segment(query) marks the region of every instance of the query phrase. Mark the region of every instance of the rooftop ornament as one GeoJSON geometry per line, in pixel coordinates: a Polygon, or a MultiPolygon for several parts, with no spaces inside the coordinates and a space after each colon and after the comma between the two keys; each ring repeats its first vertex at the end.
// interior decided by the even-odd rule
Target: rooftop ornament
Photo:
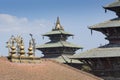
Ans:
{"type": "MultiPolygon", "coordinates": [[[[8,53],[9,57],[14,57],[25,58],[26,57],[25,54],[26,54],[25,49],[24,43],[23,39],[20,35],[15,37],[15,36],[12,35],[10,39],[6,42],[7,46],[6,46],[8,49],[8,53]]],[[[31,38],[31,40],[29,42],[28,55],[28,57],[30,57],[33,56],[31,57],[35,56],[35,43],[36,45],[35,40],[32,35],[33,34],[30,34],[31,38]]]]}

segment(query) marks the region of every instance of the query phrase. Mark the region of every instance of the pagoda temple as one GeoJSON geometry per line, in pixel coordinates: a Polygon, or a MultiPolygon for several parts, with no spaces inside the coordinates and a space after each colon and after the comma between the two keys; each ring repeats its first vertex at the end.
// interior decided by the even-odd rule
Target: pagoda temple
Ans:
{"type": "Polygon", "coordinates": [[[65,32],[63,27],[61,26],[60,21],[58,16],[57,19],[56,23],[55,28],[52,29],[52,31],[42,35],[45,36],[49,37],[50,41],[51,42],[48,42],[42,45],[39,45],[35,48],[37,49],[43,52],[41,53],[44,54],[44,58],[58,58],[58,56],[60,60],[61,59],[67,62],[66,60],[69,59],[67,57],[76,53],[74,52],[79,49],[81,49],[83,48],[76,45],[66,41],[68,37],[72,36],[74,35],[67,32],[65,32]]]}
{"type": "Polygon", "coordinates": [[[81,68],[81,69],[85,70],[86,69],[86,71],[91,72],[91,73],[104,78],[106,80],[119,80],[120,78],[120,0],[118,0],[110,4],[103,7],[105,10],[105,11],[109,10],[115,12],[117,16],[118,17],[104,22],[102,23],[97,24],[89,27],[89,29],[93,30],[98,31],[104,34],[106,37],[105,39],[109,41],[109,43],[103,46],[86,51],[77,55],[74,55],[73,58],[76,59],[77,59],[84,63],[84,67],[81,68]],[[86,68],[85,68],[86,65],[88,67],[86,68]]]}

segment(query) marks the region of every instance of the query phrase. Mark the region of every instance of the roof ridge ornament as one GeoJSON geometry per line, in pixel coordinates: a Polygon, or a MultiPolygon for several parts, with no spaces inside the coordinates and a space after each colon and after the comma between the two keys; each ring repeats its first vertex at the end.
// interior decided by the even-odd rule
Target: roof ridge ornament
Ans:
{"type": "Polygon", "coordinates": [[[52,30],[64,30],[60,23],[60,21],[59,17],[57,17],[56,26],[55,24],[55,29],[52,30]]]}

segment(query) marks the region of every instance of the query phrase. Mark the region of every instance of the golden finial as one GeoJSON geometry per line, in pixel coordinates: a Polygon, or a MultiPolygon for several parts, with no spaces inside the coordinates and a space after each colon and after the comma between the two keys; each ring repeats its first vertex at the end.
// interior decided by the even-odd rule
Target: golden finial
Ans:
{"type": "Polygon", "coordinates": [[[33,50],[33,48],[31,40],[29,42],[28,55],[31,59],[32,58],[34,57],[33,53],[34,55],[33,50]]]}
{"type": "Polygon", "coordinates": [[[57,17],[56,26],[55,25],[55,30],[64,30],[60,23],[60,21],[59,17],[57,17]]]}
{"type": "Polygon", "coordinates": [[[15,56],[16,52],[16,47],[14,45],[14,40],[12,38],[12,46],[9,48],[11,48],[11,52],[9,53],[11,53],[11,57],[15,57],[16,55],[15,56]]]}
{"type": "Polygon", "coordinates": [[[21,40],[20,49],[20,53],[19,51],[20,57],[24,57],[25,55],[24,45],[23,40],[21,40]]]}
{"type": "Polygon", "coordinates": [[[31,41],[30,39],[30,45],[32,46],[33,52],[34,57],[35,55],[35,44],[36,46],[35,39],[34,40],[33,36],[30,32],[31,41]]]}
{"type": "Polygon", "coordinates": [[[56,24],[60,24],[60,20],[58,16],[57,19],[56,24]]]}

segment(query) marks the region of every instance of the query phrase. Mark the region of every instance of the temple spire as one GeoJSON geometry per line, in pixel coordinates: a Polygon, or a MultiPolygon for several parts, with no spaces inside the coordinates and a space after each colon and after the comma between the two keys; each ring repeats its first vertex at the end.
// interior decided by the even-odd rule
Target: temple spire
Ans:
{"type": "Polygon", "coordinates": [[[64,30],[60,23],[60,21],[59,17],[57,17],[56,26],[55,24],[55,29],[53,30],[64,30]]]}
{"type": "Polygon", "coordinates": [[[57,19],[56,24],[60,24],[60,20],[58,16],[57,19]]]}

